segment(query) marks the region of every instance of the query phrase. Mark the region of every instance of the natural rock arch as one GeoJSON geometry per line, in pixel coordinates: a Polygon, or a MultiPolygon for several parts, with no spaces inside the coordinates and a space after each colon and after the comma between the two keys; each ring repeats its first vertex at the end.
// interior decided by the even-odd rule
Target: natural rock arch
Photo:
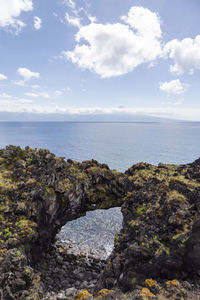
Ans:
{"type": "MultiPolygon", "coordinates": [[[[53,242],[56,235],[65,223],[85,215],[87,211],[104,208],[119,207],[123,203],[123,199],[128,189],[128,181],[125,175],[115,171],[111,171],[106,164],[100,164],[96,161],[92,160],[81,163],[56,157],[47,150],[34,150],[27,147],[23,151],[20,147],[9,146],[5,149],[0,151],[0,195],[1,199],[0,214],[1,227],[0,238],[0,247],[4,260],[8,266],[11,264],[14,256],[18,254],[18,259],[21,267],[22,279],[25,282],[24,287],[32,286],[37,280],[30,280],[28,274],[23,275],[29,262],[33,266],[40,258],[42,252],[47,250],[49,245],[53,242]]],[[[5,274],[0,277],[2,284],[6,285],[6,275],[5,274]]],[[[34,279],[34,270],[30,270],[31,276],[34,279]]],[[[31,290],[37,291],[37,284],[31,290]]],[[[11,280],[8,289],[13,284],[11,280]]],[[[15,278],[15,269],[12,277],[15,278]]]]}
{"type": "Polygon", "coordinates": [[[157,167],[142,163],[135,165],[123,174],[111,169],[106,165],[93,160],[80,163],[56,157],[47,150],[34,150],[27,147],[23,150],[18,147],[10,146],[0,151],[0,223],[1,227],[0,236],[0,285],[5,299],[27,299],[40,299],[42,292],[40,278],[34,269],[34,263],[39,260],[42,252],[47,251],[61,227],[67,222],[82,216],[88,211],[101,208],[109,208],[122,205],[123,220],[123,228],[115,241],[115,247],[98,286],[112,287],[117,286],[126,291],[133,289],[138,284],[142,285],[146,277],[160,280],[178,278],[193,278],[199,274],[199,250],[200,245],[198,220],[200,207],[200,161],[198,160],[191,164],[179,166],[161,164],[157,167]],[[188,258],[192,263],[188,264],[188,258]]]}

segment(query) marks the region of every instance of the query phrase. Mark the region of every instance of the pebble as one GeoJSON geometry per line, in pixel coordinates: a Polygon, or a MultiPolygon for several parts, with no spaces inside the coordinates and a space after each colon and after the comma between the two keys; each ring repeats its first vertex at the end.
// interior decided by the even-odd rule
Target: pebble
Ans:
{"type": "Polygon", "coordinates": [[[78,257],[72,253],[68,255],[67,247],[59,242],[57,242],[52,248],[50,252],[43,259],[37,267],[38,272],[40,272],[42,281],[43,281],[46,292],[46,294],[43,300],[70,300],[81,290],[87,289],[91,293],[93,293],[100,275],[101,271],[105,265],[103,261],[99,260],[95,260],[94,257],[90,259],[86,256],[78,257]]]}
{"type": "Polygon", "coordinates": [[[57,300],[66,300],[67,299],[64,293],[59,293],[57,296],[57,300]]]}
{"type": "Polygon", "coordinates": [[[72,288],[68,288],[65,292],[65,294],[67,297],[70,296],[74,296],[77,292],[77,291],[73,286],[72,288]]]}

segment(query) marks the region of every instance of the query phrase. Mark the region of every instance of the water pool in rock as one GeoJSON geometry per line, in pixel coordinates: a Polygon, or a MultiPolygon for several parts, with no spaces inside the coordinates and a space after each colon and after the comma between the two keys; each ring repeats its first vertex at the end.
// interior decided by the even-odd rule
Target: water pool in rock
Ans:
{"type": "Polygon", "coordinates": [[[115,235],[119,232],[122,227],[122,223],[123,217],[119,207],[106,210],[99,210],[87,212],[86,216],[70,222],[63,226],[60,232],[57,236],[60,240],[68,245],[69,251],[75,254],[84,253],[87,255],[92,255],[97,258],[106,259],[111,253],[114,245],[114,241],[115,235]]]}

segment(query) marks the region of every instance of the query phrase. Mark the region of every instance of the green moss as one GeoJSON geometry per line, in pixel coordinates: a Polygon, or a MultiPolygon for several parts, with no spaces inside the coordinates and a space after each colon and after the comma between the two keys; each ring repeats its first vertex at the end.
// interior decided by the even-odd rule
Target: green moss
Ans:
{"type": "Polygon", "coordinates": [[[45,190],[45,197],[49,195],[54,195],[55,193],[54,189],[52,188],[46,187],[45,190]]]}
{"type": "Polygon", "coordinates": [[[175,235],[171,238],[174,240],[177,240],[181,235],[181,233],[179,233],[175,235]]]}
{"type": "Polygon", "coordinates": [[[135,284],[137,280],[137,279],[138,278],[134,277],[131,282],[132,282],[133,285],[135,285],[135,284]]]}
{"type": "Polygon", "coordinates": [[[147,210],[148,209],[144,206],[138,206],[136,210],[137,214],[139,215],[143,215],[147,210]]]}
{"type": "Polygon", "coordinates": [[[184,201],[187,202],[187,198],[186,197],[175,190],[173,190],[169,192],[168,195],[169,199],[176,199],[180,201],[184,201]]]}
{"type": "Polygon", "coordinates": [[[10,228],[6,228],[5,230],[4,228],[4,231],[7,237],[8,236],[12,236],[12,231],[11,233],[10,228]]]}
{"type": "Polygon", "coordinates": [[[119,235],[117,233],[115,236],[115,240],[118,241],[119,239],[119,235]]]}
{"type": "Polygon", "coordinates": [[[165,251],[167,255],[170,255],[170,249],[168,248],[166,248],[165,251]]]}
{"type": "Polygon", "coordinates": [[[98,188],[100,192],[101,191],[102,193],[106,193],[106,191],[105,187],[102,186],[98,188]]]}
{"type": "Polygon", "coordinates": [[[26,165],[29,166],[33,164],[33,159],[32,158],[28,158],[26,162],[26,165]]]}
{"type": "Polygon", "coordinates": [[[112,174],[116,176],[120,174],[117,170],[113,169],[112,172],[112,174]]]}

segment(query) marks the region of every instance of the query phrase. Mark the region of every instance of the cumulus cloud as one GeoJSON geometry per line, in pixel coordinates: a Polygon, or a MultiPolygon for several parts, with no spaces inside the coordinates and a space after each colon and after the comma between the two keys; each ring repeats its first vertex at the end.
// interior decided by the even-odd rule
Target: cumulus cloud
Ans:
{"type": "Polygon", "coordinates": [[[164,52],[170,58],[174,61],[174,64],[170,66],[170,71],[180,75],[185,74],[183,73],[188,72],[192,75],[195,69],[199,70],[200,68],[200,35],[197,35],[194,39],[190,38],[186,38],[180,41],[180,40],[175,39],[169,42],[165,45],[164,52]]]}
{"type": "MultiPolygon", "coordinates": [[[[37,72],[33,72],[26,68],[18,68],[18,74],[24,78],[24,82],[27,81],[28,81],[33,78],[39,78],[40,76],[41,75],[37,72]]],[[[20,81],[21,85],[23,85],[22,82],[23,81],[20,81]]]]}
{"type": "Polygon", "coordinates": [[[33,9],[33,5],[32,0],[3,0],[1,1],[0,2],[0,27],[7,28],[13,28],[17,34],[25,25],[25,23],[20,20],[19,17],[22,11],[30,11],[33,9]]]}
{"type": "Polygon", "coordinates": [[[187,89],[188,85],[184,84],[178,79],[174,80],[173,80],[169,82],[166,82],[160,83],[160,90],[167,93],[167,94],[172,95],[180,95],[184,93],[187,89]]]}
{"type": "Polygon", "coordinates": [[[66,12],[65,18],[70,25],[80,28],[81,27],[80,18],[79,17],[75,17],[71,16],[67,13],[66,12]]]}
{"type": "Polygon", "coordinates": [[[141,35],[146,37],[148,36],[152,38],[160,38],[162,33],[161,30],[160,26],[161,22],[159,16],[155,13],[146,8],[140,7],[132,7],[129,11],[128,15],[122,16],[121,19],[140,34],[141,35]]]}
{"type": "Polygon", "coordinates": [[[7,76],[3,74],[0,73],[0,80],[7,80],[7,76]]]}
{"type": "Polygon", "coordinates": [[[42,26],[42,22],[41,18],[40,18],[37,16],[35,16],[34,19],[34,27],[36,30],[40,30],[42,26]]]}
{"type": "Polygon", "coordinates": [[[133,70],[142,63],[150,63],[160,56],[162,52],[161,41],[161,23],[157,14],[152,12],[146,8],[133,6],[127,15],[120,18],[125,23],[105,24],[90,23],[89,25],[81,27],[76,35],[76,40],[77,44],[73,51],[63,51],[63,55],[81,68],[91,70],[98,74],[103,78],[125,74],[133,70]]]}

